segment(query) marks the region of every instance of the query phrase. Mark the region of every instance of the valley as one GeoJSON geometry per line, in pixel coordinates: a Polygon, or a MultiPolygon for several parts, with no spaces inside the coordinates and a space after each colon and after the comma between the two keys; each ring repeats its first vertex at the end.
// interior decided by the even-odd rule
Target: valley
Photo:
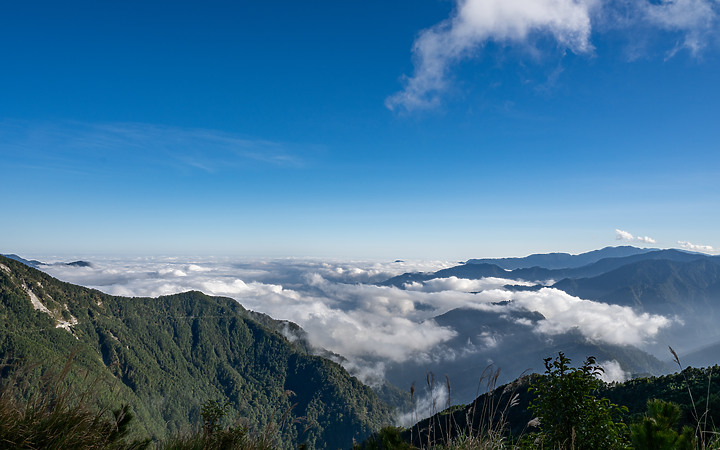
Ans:
{"type": "Polygon", "coordinates": [[[616,382],[667,374],[676,370],[666,349],[672,345],[687,362],[699,367],[716,364],[718,335],[712,324],[719,308],[720,258],[682,251],[611,247],[571,258],[539,255],[510,260],[474,260],[429,271],[404,271],[406,263],[366,265],[304,261],[251,263],[207,261],[155,261],[136,267],[99,261],[48,264],[2,258],[4,319],[2,356],[16,361],[33,355],[58,361],[74,352],[78,367],[116,384],[120,397],[135,407],[147,433],[158,438],[187,426],[203,401],[215,398],[229,398],[233,414],[248,418],[254,427],[266,426],[288,410],[314,424],[303,431],[296,425],[283,430],[280,440],[325,448],[348,445],[391,423],[407,426],[438,411],[438,405],[470,404],[483,392],[488,373],[496,373],[495,383],[508,383],[521,376],[541,372],[543,358],[561,352],[577,362],[592,354],[604,369],[603,380],[616,382]],[[55,280],[43,272],[87,285],[82,287],[55,280]]]}

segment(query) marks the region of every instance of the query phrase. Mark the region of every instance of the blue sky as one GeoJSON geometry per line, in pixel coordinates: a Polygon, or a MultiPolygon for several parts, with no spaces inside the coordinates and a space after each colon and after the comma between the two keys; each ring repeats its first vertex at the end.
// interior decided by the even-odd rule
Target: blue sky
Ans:
{"type": "Polygon", "coordinates": [[[325,256],[347,258],[466,258],[557,251],[580,252],[609,245],[628,244],[718,250],[720,209],[720,88],[720,41],[718,0],[601,1],[597,0],[486,0],[190,2],[28,1],[5,5],[0,13],[0,198],[4,213],[0,225],[0,252],[26,254],[179,254],[257,256],[325,256]]]}

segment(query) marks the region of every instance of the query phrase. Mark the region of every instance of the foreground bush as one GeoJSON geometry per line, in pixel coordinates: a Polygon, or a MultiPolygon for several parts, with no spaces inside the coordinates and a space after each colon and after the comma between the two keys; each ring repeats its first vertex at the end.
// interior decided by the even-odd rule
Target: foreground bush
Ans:
{"type": "Polygon", "coordinates": [[[377,433],[369,438],[360,445],[354,445],[354,450],[411,450],[415,448],[410,444],[403,441],[400,433],[402,429],[397,427],[389,426],[383,428],[377,433]]]}
{"type": "Polygon", "coordinates": [[[164,450],[269,450],[277,447],[273,444],[274,426],[269,426],[262,435],[255,435],[245,426],[241,424],[236,424],[232,426],[222,426],[227,414],[228,403],[222,403],[214,401],[208,401],[203,404],[201,413],[202,419],[202,428],[197,430],[193,433],[185,434],[181,433],[171,438],[164,444],[158,447],[164,450]]]}
{"type": "Polygon", "coordinates": [[[112,411],[94,406],[93,389],[76,389],[74,383],[67,381],[71,365],[70,359],[61,370],[47,373],[42,376],[37,385],[28,382],[30,369],[26,367],[9,367],[5,365],[3,369],[15,370],[13,376],[6,378],[0,388],[0,448],[35,449],[64,449],[68,448],[97,449],[142,449],[149,446],[150,440],[127,442],[128,426],[133,418],[126,404],[112,411]]]}
{"type": "Polygon", "coordinates": [[[607,399],[600,399],[593,395],[603,382],[597,376],[604,370],[595,363],[595,357],[589,357],[580,368],[571,368],[570,360],[561,351],[557,358],[545,358],[545,374],[537,378],[530,388],[537,396],[530,405],[530,409],[539,419],[540,432],[530,436],[534,445],[541,445],[548,448],[571,448],[579,450],[608,449],[622,449],[629,448],[627,425],[621,419],[628,409],[614,404],[607,399]]]}

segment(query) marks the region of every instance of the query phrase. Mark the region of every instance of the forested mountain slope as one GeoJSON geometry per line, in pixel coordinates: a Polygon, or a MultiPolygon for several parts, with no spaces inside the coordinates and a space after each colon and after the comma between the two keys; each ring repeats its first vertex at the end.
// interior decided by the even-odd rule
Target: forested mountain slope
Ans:
{"type": "MultiPolygon", "coordinates": [[[[512,382],[495,388],[492,379],[488,380],[489,390],[467,405],[457,405],[447,408],[447,405],[438,405],[438,412],[431,417],[422,420],[401,432],[402,439],[419,447],[443,444],[458,436],[481,432],[491,429],[513,439],[538,430],[529,424],[534,415],[528,407],[537,394],[528,388],[537,380],[537,373],[521,377],[512,382]]],[[[678,373],[657,377],[638,378],[621,383],[603,384],[600,389],[591,393],[599,398],[606,398],[618,405],[628,408],[622,419],[627,424],[638,422],[646,415],[648,399],[658,399],[674,403],[680,407],[679,427],[687,425],[693,428],[698,427],[698,416],[703,421],[699,426],[712,430],[720,423],[720,367],[716,366],[701,369],[689,367],[678,373]]]]}
{"type": "Polygon", "coordinates": [[[392,421],[389,408],[368,388],[352,377],[340,366],[326,359],[309,355],[304,349],[287,341],[283,336],[252,319],[250,313],[232,299],[211,297],[196,291],[156,298],[129,298],[110,296],[97,291],[61,282],[19,262],[0,256],[0,358],[11,363],[28,361],[39,365],[38,371],[49,365],[62,364],[75,353],[76,382],[94,383],[98,390],[98,400],[129,403],[138,415],[136,432],[160,439],[197,421],[202,403],[210,400],[229,401],[229,417],[245,417],[251,426],[262,428],[269,423],[286,424],[278,430],[280,442],[292,448],[305,442],[310,448],[345,448],[392,421]],[[296,424],[282,419],[289,410],[296,424]]]}
{"type": "Polygon", "coordinates": [[[685,314],[689,313],[701,315],[713,314],[717,307],[716,303],[720,296],[720,265],[712,257],[685,262],[662,260],[650,260],[635,262],[592,278],[565,279],[552,286],[579,297],[615,304],[632,306],[645,311],[666,314],[685,314]]]}

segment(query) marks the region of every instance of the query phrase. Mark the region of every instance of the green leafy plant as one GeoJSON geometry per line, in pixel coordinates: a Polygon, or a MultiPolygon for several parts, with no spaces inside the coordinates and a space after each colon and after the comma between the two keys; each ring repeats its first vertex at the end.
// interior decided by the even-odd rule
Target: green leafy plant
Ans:
{"type": "MultiPolygon", "coordinates": [[[[262,429],[252,431],[248,426],[246,418],[237,419],[233,425],[226,425],[229,406],[229,402],[213,401],[205,401],[201,407],[201,425],[197,426],[194,432],[179,432],[157,448],[167,450],[266,450],[286,448],[286,442],[282,442],[282,428],[299,423],[304,418],[293,418],[291,414],[292,407],[285,411],[279,424],[274,422],[267,425],[262,429]]],[[[301,444],[298,448],[305,448],[307,444],[301,444]]]]}
{"type": "Polygon", "coordinates": [[[682,413],[679,405],[657,399],[650,399],[647,405],[648,409],[647,414],[641,421],[630,425],[632,446],[638,450],[687,450],[695,448],[694,437],[694,431],[690,426],[685,426],[678,433],[677,428],[682,413]]]}
{"type": "Polygon", "coordinates": [[[222,420],[227,414],[228,409],[230,405],[229,402],[222,403],[218,401],[208,401],[202,404],[201,415],[203,422],[203,431],[206,436],[211,436],[222,430],[222,420]]]}
{"type": "Polygon", "coordinates": [[[708,380],[705,406],[705,410],[703,414],[699,415],[695,400],[692,392],[691,385],[686,372],[682,367],[678,356],[672,347],[668,347],[676,363],[681,370],[684,382],[685,382],[692,407],[692,416],[696,424],[694,433],[691,428],[690,435],[684,426],[681,436],[684,438],[694,437],[693,441],[697,441],[697,446],[702,449],[709,448],[718,448],[719,443],[717,438],[718,434],[714,431],[709,430],[708,423],[708,417],[710,413],[710,408],[709,404],[710,398],[710,390],[712,383],[712,367],[708,371],[708,380]]]}
{"type": "Polygon", "coordinates": [[[180,433],[159,447],[165,450],[217,450],[226,449],[231,450],[268,449],[273,447],[261,439],[251,435],[247,427],[239,423],[233,426],[224,426],[223,423],[226,418],[229,406],[229,402],[207,401],[202,404],[201,410],[202,428],[193,433],[187,434],[180,433]]]}
{"type": "Polygon", "coordinates": [[[359,450],[411,450],[415,448],[410,444],[402,440],[401,433],[402,429],[392,426],[388,426],[383,428],[377,433],[369,438],[361,444],[355,444],[352,449],[359,450]]]}
{"type": "Polygon", "coordinates": [[[528,407],[539,420],[540,432],[531,434],[526,437],[525,442],[552,448],[595,449],[628,449],[627,426],[621,419],[628,409],[612,403],[606,398],[597,398],[594,394],[603,383],[598,377],[604,370],[597,364],[594,357],[589,357],[581,367],[575,368],[571,367],[571,361],[561,351],[556,359],[546,358],[544,362],[546,371],[533,382],[529,390],[537,395],[528,407]]]}

